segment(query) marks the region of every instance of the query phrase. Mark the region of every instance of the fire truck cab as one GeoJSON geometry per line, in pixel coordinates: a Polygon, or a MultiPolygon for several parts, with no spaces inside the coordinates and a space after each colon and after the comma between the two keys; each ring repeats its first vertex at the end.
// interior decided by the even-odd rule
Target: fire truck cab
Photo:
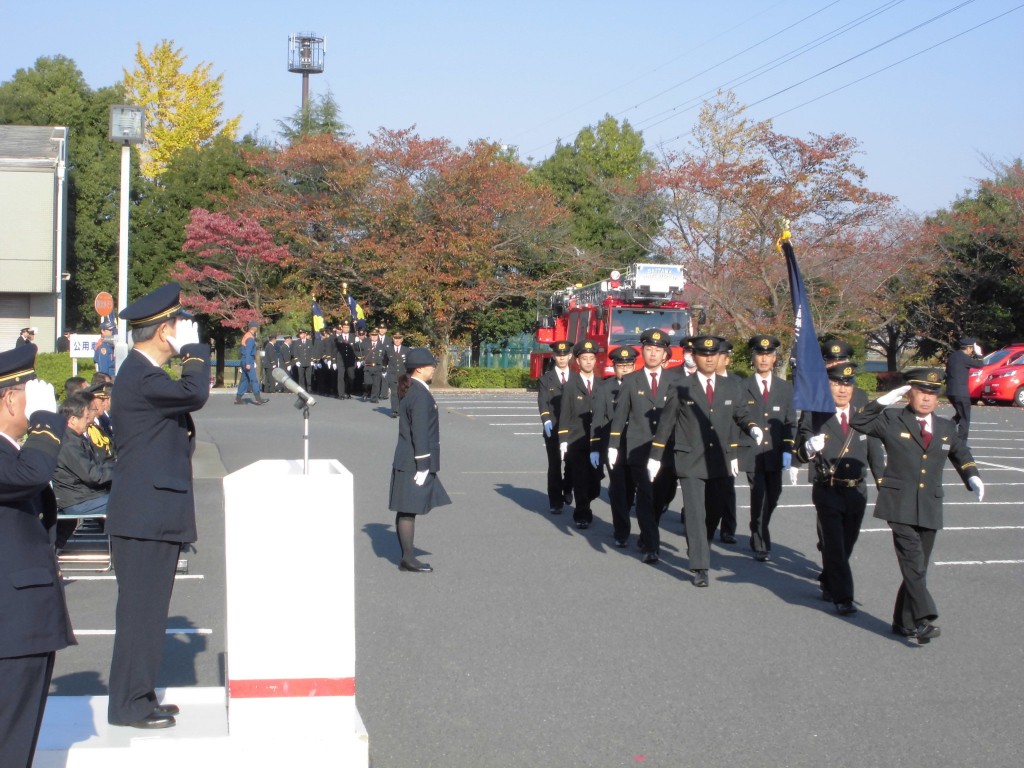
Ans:
{"type": "MultiPolygon", "coordinates": [[[[614,375],[614,370],[608,356],[621,346],[630,345],[639,351],[641,334],[648,328],[660,328],[672,341],[668,367],[683,365],[683,351],[679,344],[682,339],[694,333],[693,310],[687,303],[676,298],[686,286],[682,266],[665,264],[639,263],[631,265],[624,273],[612,271],[608,279],[590,285],[569,287],[552,293],[542,310],[536,333],[536,342],[546,345],[565,339],[574,345],[588,339],[594,341],[600,348],[596,370],[604,378],[614,375]]],[[[551,351],[538,351],[531,354],[531,378],[538,378],[551,364],[551,351]]],[[[643,362],[638,358],[638,368],[643,362]]]]}

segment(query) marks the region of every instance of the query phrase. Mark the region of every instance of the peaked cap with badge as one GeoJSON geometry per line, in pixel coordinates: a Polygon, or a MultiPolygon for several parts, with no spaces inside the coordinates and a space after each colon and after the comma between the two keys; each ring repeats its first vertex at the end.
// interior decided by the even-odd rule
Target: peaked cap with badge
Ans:
{"type": "Polygon", "coordinates": [[[596,355],[599,349],[598,345],[594,342],[590,340],[586,340],[579,343],[574,346],[573,353],[576,358],[583,354],[590,353],[596,355]]]}
{"type": "Polygon", "coordinates": [[[823,358],[827,361],[842,360],[847,359],[853,356],[853,347],[848,343],[838,339],[833,339],[822,345],[821,349],[823,358]]]}
{"type": "Polygon", "coordinates": [[[721,342],[725,341],[722,337],[711,335],[700,335],[693,337],[692,350],[695,354],[707,355],[719,354],[721,342]]]}
{"type": "Polygon", "coordinates": [[[856,383],[856,374],[857,364],[852,362],[844,362],[827,369],[828,378],[839,383],[852,385],[856,383]]]}
{"type": "Polygon", "coordinates": [[[624,364],[633,364],[638,356],[636,351],[630,346],[624,346],[615,350],[611,357],[612,360],[615,365],[624,364]]]}
{"type": "Polygon", "coordinates": [[[937,368],[917,368],[905,372],[904,377],[905,382],[915,388],[926,392],[935,393],[941,391],[946,376],[944,370],[937,368]]]}
{"type": "Polygon", "coordinates": [[[766,354],[775,352],[781,344],[780,340],[774,336],[761,334],[751,337],[748,341],[748,347],[755,353],[762,353],[766,354]]]}
{"type": "Polygon", "coordinates": [[[36,349],[33,345],[23,345],[7,351],[0,353],[0,388],[4,388],[35,379],[36,375],[34,368],[36,349]]]}
{"type": "Polygon", "coordinates": [[[671,346],[671,341],[668,335],[662,330],[655,328],[649,328],[644,330],[641,336],[640,342],[642,346],[657,346],[667,348],[671,346]]]}
{"type": "Polygon", "coordinates": [[[166,322],[173,319],[182,318],[192,318],[191,314],[182,307],[180,301],[180,285],[176,282],[172,282],[158,288],[143,296],[126,307],[119,313],[119,317],[128,321],[131,328],[139,328],[166,322]]]}
{"type": "Polygon", "coordinates": [[[566,340],[550,343],[551,349],[555,355],[564,355],[571,354],[572,350],[572,345],[566,340]]]}

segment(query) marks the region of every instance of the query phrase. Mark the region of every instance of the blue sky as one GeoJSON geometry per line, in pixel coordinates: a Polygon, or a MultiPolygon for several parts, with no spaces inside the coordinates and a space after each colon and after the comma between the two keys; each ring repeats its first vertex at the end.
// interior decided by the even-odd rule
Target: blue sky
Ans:
{"type": "Polygon", "coordinates": [[[229,2],[184,0],[147,4],[108,0],[96,4],[56,0],[41,4],[0,0],[0,82],[47,54],[72,57],[92,88],[114,84],[132,64],[137,41],[147,50],[166,37],[184,51],[189,68],[205,61],[222,77],[225,115],[242,115],[243,130],[274,138],[278,121],[298,108],[302,77],[287,71],[288,34],[308,30],[327,37],[325,72],[310,79],[314,95],[330,89],[359,142],[376,129],[416,126],[422,136],[446,136],[458,145],[480,137],[518,146],[521,157],[538,160],[608,113],[639,127],[651,151],[684,150],[703,95],[731,86],[754,119],[772,118],[777,131],[793,135],[844,133],[859,139],[869,188],[897,196],[904,207],[922,214],[946,206],[988,173],[984,157],[1005,162],[1024,155],[1024,17],[1021,0],[724,0],[712,3],[662,0],[555,0],[502,3],[462,0],[369,2],[229,2]]]}

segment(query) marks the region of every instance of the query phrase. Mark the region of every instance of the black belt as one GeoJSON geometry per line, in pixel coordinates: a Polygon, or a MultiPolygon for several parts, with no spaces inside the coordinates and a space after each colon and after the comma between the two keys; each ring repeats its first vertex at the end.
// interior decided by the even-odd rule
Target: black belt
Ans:
{"type": "Polygon", "coordinates": [[[850,479],[830,478],[829,480],[823,481],[815,480],[813,484],[826,487],[847,487],[852,488],[860,486],[865,481],[862,479],[850,479]]]}

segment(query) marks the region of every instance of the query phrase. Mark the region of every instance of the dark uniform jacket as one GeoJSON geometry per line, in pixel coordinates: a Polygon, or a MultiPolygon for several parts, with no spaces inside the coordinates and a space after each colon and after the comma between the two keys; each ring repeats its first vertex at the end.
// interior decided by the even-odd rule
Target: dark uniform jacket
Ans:
{"type": "Polygon", "coordinates": [[[383,363],[386,368],[386,376],[388,380],[394,384],[405,371],[405,360],[410,348],[404,344],[399,347],[397,353],[393,342],[391,345],[384,348],[384,358],[383,363]]]}
{"type": "Polygon", "coordinates": [[[48,653],[76,644],[56,560],[54,545],[56,510],[54,495],[49,484],[55,470],[66,423],[65,417],[40,410],[33,415],[27,437],[20,451],[5,437],[0,437],[0,658],[12,658],[26,655],[48,653]]]}
{"type": "Polygon", "coordinates": [[[611,426],[614,416],[616,403],[622,388],[622,383],[617,377],[613,376],[600,382],[594,395],[592,430],[591,441],[591,450],[599,452],[603,461],[607,460],[607,450],[609,446],[616,448],[624,458],[626,454],[621,454],[625,447],[625,440],[623,435],[619,434],[613,443],[610,439],[611,426]]]}
{"type": "Polygon", "coordinates": [[[195,428],[190,414],[202,408],[209,396],[210,350],[207,344],[189,344],[182,347],[181,379],[176,381],[136,349],[129,354],[115,380],[111,398],[113,423],[118,439],[118,456],[107,511],[106,532],[123,537],[182,543],[196,541],[196,530],[191,458],[195,447],[195,428]]]}
{"type": "Polygon", "coordinates": [[[669,393],[682,377],[673,369],[662,368],[658,378],[658,395],[652,398],[647,371],[643,369],[627,374],[623,379],[609,432],[611,443],[625,439],[626,456],[618,459],[624,459],[632,466],[646,466],[650,453],[651,444],[658,429],[665,404],[669,393]]]}
{"type": "MultiPolygon", "coordinates": [[[[838,416],[819,413],[802,412],[799,424],[795,454],[800,461],[810,462],[810,481],[815,481],[815,462],[823,460],[824,466],[830,469],[834,478],[841,481],[864,481],[869,470],[876,481],[882,478],[885,468],[885,458],[881,442],[878,438],[854,431],[845,452],[843,448],[846,441],[838,416]],[[825,436],[825,448],[813,459],[808,458],[807,440],[819,433],[825,436]]],[[[848,418],[852,421],[853,416],[859,409],[851,401],[848,418]]]]}
{"type": "Polygon", "coordinates": [[[770,379],[769,398],[766,404],[757,376],[753,375],[741,381],[741,387],[750,422],[761,428],[764,434],[763,442],[758,446],[752,437],[743,434],[740,443],[740,469],[745,472],[773,472],[782,470],[782,452],[793,453],[797,419],[796,411],[793,407],[793,385],[773,374],[770,379]]]}
{"type": "Polygon", "coordinates": [[[350,333],[348,334],[339,334],[334,337],[334,342],[337,352],[337,356],[339,367],[350,368],[356,366],[357,356],[357,351],[355,346],[358,342],[355,334],[350,333]]]}
{"type": "Polygon", "coordinates": [[[109,492],[115,465],[114,460],[105,453],[99,453],[86,434],[80,436],[68,428],[61,444],[57,467],[53,476],[53,487],[59,508],[63,509],[103,495],[109,492]]]}
{"type": "Polygon", "coordinates": [[[885,447],[887,459],[884,475],[881,481],[874,516],[883,520],[937,530],[942,529],[942,469],[947,460],[951,462],[966,486],[970,477],[980,475],[967,444],[960,440],[953,423],[932,413],[932,438],[928,450],[924,448],[918,419],[909,407],[887,409],[876,401],[868,405],[851,419],[851,426],[857,430],[880,439],[885,447]]]}
{"type": "Polygon", "coordinates": [[[658,428],[651,445],[650,458],[661,460],[670,440],[674,443],[674,464],[677,477],[708,479],[730,476],[730,461],[737,457],[738,445],[742,424],[747,425],[746,401],[736,377],[715,376],[714,402],[710,405],[697,374],[680,379],[676,379],[670,388],[658,428]]]}
{"type": "MultiPolygon", "coordinates": [[[[592,432],[594,393],[588,392],[585,381],[580,373],[572,371],[562,392],[557,430],[559,443],[568,443],[570,451],[586,450],[589,454],[592,432]]],[[[597,388],[602,382],[594,375],[592,387],[597,388]]]]}
{"type": "Polygon", "coordinates": [[[958,349],[950,354],[946,366],[946,394],[950,397],[969,397],[968,377],[971,369],[983,367],[984,363],[973,358],[962,350],[958,349]]]}
{"type": "Polygon", "coordinates": [[[263,348],[262,368],[270,370],[279,366],[278,348],[273,340],[268,339],[263,348]]]}
{"type": "Polygon", "coordinates": [[[369,371],[373,372],[378,371],[383,367],[384,361],[384,346],[379,340],[375,343],[367,339],[362,345],[364,367],[369,371]]]}
{"type": "MultiPolygon", "coordinates": [[[[559,430],[559,421],[563,388],[558,370],[554,367],[543,373],[538,382],[538,407],[541,423],[552,421],[552,437],[556,437],[559,430]]],[[[569,375],[571,371],[567,370],[565,375],[569,375]]]]}
{"type": "Polygon", "coordinates": [[[314,356],[314,342],[307,339],[293,342],[291,349],[292,358],[299,367],[309,367],[314,356]]]}
{"type": "Polygon", "coordinates": [[[399,408],[399,435],[393,460],[393,468],[389,507],[392,511],[414,514],[424,514],[434,507],[450,504],[450,500],[436,474],[440,469],[440,440],[438,411],[433,397],[428,388],[418,381],[412,381],[406,395],[401,398],[399,408]],[[423,485],[417,486],[414,481],[415,473],[425,470],[430,473],[423,485]]]}

